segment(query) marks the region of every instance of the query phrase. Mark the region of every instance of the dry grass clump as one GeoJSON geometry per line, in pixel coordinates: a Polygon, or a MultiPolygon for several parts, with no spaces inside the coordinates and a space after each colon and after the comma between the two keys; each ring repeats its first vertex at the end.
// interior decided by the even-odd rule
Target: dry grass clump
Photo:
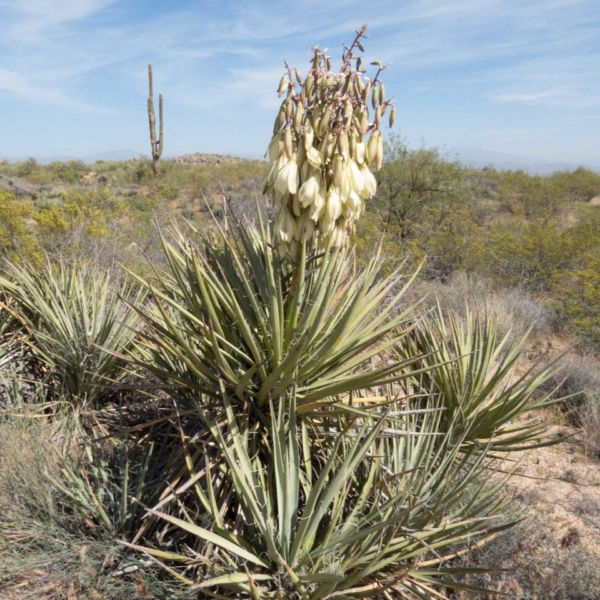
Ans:
{"type": "Polygon", "coordinates": [[[582,441],[587,454],[591,456],[600,456],[600,361],[593,356],[580,355],[574,352],[569,352],[561,358],[558,364],[560,369],[547,384],[557,387],[557,393],[566,398],[563,403],[564,408],[568,413],[568,420],[582,431],[582,441]]]}
{"type": "Polygon", "coordinates": [[[423,308],[429,309],[439,304],[444,314],[452,314],[465,320],[467,312],[482,316],[490,317],[495,323],[500,337],[510,333],[511,342],[530,332],[531,337],[538,338],[552,330],[556,323],[556,315],[552,309],[527,291],[516,288],[499,289],[494,286],[492,281],[478,276],[459,272],[445,282],[437,281],[418,281],[410,291],[410,300],[427,295],[423,308]]]}
{"type": "Polygon", "coordinates": [[[464,559],[469,566],[484,568],[506,569],[506,571],[496,575],[473,576],[470,582],[494,589],[498,595],[463,592],[457,596],[462,600],[500,599],[504,595],[522,600],[597,600],[600,596],[600,561],[580,544],[577,530],[571,531],[560,540],[556,540],[546,533],[550,528],[549,519],[539,516],[525,522],[464,559]]]}
{"type": "Polygon", "coordinates": [[[82,434],[73,415],[55,414],[53,420],[44,416],[42,410],[35,414],[31,406],[22,406],[11,415],[5,412],[0,423],[0,564],[0,587],[3,599],[128,600],[133,597],[174,599],[189,597],[169,584],[158,580],[156,567],[143,558],[127,556],[127,552],[107,536],[93,509],[87,508],[70,495],[71,490],[76,491],[78,482],[73,480],[72,474],[78,472],[84,481],[89,481],[105,510],[109,504],[98,492],[97,483],[92,478],[93,470],[81,448],[82,434]]]}

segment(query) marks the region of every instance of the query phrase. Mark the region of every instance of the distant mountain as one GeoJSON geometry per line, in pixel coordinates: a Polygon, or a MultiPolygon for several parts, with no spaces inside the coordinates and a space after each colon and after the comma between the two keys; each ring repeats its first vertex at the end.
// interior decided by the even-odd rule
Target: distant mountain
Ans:
{"type": "Polygon", "coordinates": [[[489,150],[477,147],[460,147],[453,150],[464,164],[478,167],[491,166],[500,170],[523,170],[529,173],[544,175],[559,171],[567,170],[571,171],[576,169],[580,166],[584,166],[593,170],[600,172],[600,161],[566,162],[555,162],[525,157],[517,155],[489,150]]]}
{"type": "MultiPolygon", "coordinates": [[[[529,173],[543,175],[564,170],[572,171],[582,165],[600,173],[600,160],[583,161],[579,163],[566,161],[562,162],[553,162],[495,151],[477,147],[457,147],[455,148],[448,148],[450,157],[457,156],[465,165],[479,167],[491,166],[500,170],[523,170],[529,173]]],[[[34,157],[41,164],[47,164],[54,161],[80,160],[88,164],[92,164],[100,160],[107,161],[119,161],[140,158],[144,154],[130,149],[124,149],[113,151],[107,151],[82,157],[70,156],[53,156],[49,157],[39,156],[34,157]]],[[[164,159],[171,159],[180,162],[211,162],[202,160],[183,160],[189,157],[200,156],[204,157],[213,156],[208,154],[191,154],[180,157],[165,156],[164,159]]],[[[15,158],[9,157],[10,162],[26,161],[28,157],[21,157],[15,158]]]]}
{"type": "MultiPolygon", "coordinates": [[[[33,156],[39,164],[46,164],[57,161],[61,161],[80,160],[87,164],[92,164],[100,160],[107,161],[113,161],[128,160],[141,157],[142,153],[128,149],[122,149],[124,150],[108,151],[81,157],[73,156],[53,156],[49,157],[39,156],[33,156]]],[[[19,162],[27,160],[30,157],[7,157],[10,162],[19,162]]]]}

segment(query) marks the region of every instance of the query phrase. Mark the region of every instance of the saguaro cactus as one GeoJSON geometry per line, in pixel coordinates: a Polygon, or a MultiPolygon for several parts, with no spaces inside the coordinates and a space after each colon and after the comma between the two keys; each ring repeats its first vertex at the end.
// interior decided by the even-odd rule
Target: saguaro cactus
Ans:
{"type": "Polygon", "coordinates": [[[157,175],[159,171],[159,160],[162,154],[164,141],[163,120],[163,99],[162,94],[159,94],[159,136],[157,141],[156,132],[156,120],[154,108],[153,79],[152,66],[150,63],[148,66],[149,87],[148,108],[148,114],[150,133],[151,150],[153,171],[157,175]]]}

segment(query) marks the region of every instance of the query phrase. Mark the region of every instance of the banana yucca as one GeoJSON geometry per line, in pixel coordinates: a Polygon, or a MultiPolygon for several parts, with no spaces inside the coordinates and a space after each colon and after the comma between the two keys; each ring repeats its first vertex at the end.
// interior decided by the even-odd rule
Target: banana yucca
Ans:
{"type": "Polygon", "coordinates": [[[523,346],[497,339],[493,325],[468,316],[466,328],[418,315],[415,307],[400,304],[412,277],[404,278],[400,269],[385,277],[379,253],[359,272],[347,242],[366,200],[376,193],[376,183],[368,165],[382,162],[381,118],[389,108],[392,123],[395,115],[378,75],[364,83],[361,61],[352,54],[363,47],[364,26],[344,53],[341,71],[333,75],[328,57],[316,48],[306,80],[290,67],[280,83],[279,93],[284,96],[269,149],[271,164],[261,190],[270,195],[277,211],[274,223],[265,224],[259,215],[259,228],[237,225],[225,231],[162,236],[167,268],[152,281],[138,278],[152,302],[134,307],[146,326],[130,355],[120,357],[152,374],[175,403],[175,414],[168,419],[179,429],[169,457],[169,473],[158,502],[145,502],[149,512],[135,535],[123,543],[156,559],[174,578],[198,591],[199,597],[318,600],[369,597],[394,598],[444,598],[443,585],[474,590],[463,578],[473,571],[452,563],[458,548],[485,542],[510,525],[502,515],[504,476],[496,463],[504,453],[552,442],[537,420],[512,421],[551,403],[549,396],[534,400],[535,391],[548,377],[548,372],[514,379],[513,368],[523,346]],[[375,112],[370,123],[368,101],[375,112]]]}
{"type": "Polygon", "coordinates": [[[1,293],[11,300],[11,310],[22,327],[19,335],[23,343],[42,364],[45,372],[56,384],[58,394],[65,393],[71,400],[94,403],[106,394],[108,388],[123,376],[123,360],[109,352],[122,352],[129,349],[140,323],[138,315],[129,309],[119,296],[142,301],[141,296],[126,283],[117,284],[111,289],[111,274],[80,265],[61,263],[57,265],[46,264],[43,272],[29,265],[9,265],[0,279],[1,293]]]}
{"type": "Polygon", "coordinates": [[[382,119],[388,109],[390,126],[394,123],[395,111],[390,99],[385,100],[385,86],[379,77],[385,67],[375,61],[378,70],[374,78],[365,81],[361,58],[353,55],[363,49],[362,40],[366,25],[359,30],[352,45],[344,50],[340,72],[331,72],[331,58],[315,47],[310,69],[304,82],[297,68],[288,68],[280,83],[279,96],[285,95],[274,124],[274,134],[268,149],[271,166],[261,183],[261,192],[270,196],[277,211],[275,226],[277,247],[282,256],[294,256],[299,240],[317,235],[324,248],[330,239],[333,246],[341,246],[354,231],[356,222],[364,211],[364,201],[374,196],[376,191],[376,180],[369,168],[372,163],[379,169],[383,159],[383,139],[380,132],[382,119]],[[371,121],[369,101],[374,112],[371,121]]]}
{"type": "Polygon", "coordinates": [[[455,549],[489,539],[508,526],[503,514],[503,478],[494,462],[502,453],[551,442],[537,421],[509,422],[531,410],[550,405],[548,397],[533,401],[533,393],[548,375],[526,376],[511,386],[512,366],[521,346],[508,350],[492,328],[469,316],[466,334],[456,325],[454,339],[434,321],[417,319],[415,307],[399,308],[404,289],[399,272],[383,278],[378,255],[362,273],[354,270],[351,251],[340,248],[319,252],[315,243],[299,242],[298,264],[280,257],[273,247],[270,228],[238,227],[217,236],[197,234],[198,244],[175,230],[173,243],[163,239],[168,268],[155,282],[145,282],[155,304],[137,308],[147,326],[130,361],[156,375],[183,415],[194,415],[194,425],[181,427],[179,448],[172,451],[172,462],[181,465],[132,541],[124,543],[161,561],[170,574],[207,597],[319,599],[370,597],[434,598],[443,583],[457,589],[470,587],[459,579],[471,571],[452,564],[455,549]]]}

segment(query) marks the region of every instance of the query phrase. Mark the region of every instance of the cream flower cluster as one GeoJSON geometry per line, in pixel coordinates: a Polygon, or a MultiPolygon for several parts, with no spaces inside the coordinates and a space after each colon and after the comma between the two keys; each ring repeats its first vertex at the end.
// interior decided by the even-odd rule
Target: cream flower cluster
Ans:
{"type": "MultiPolygon", "coordinates": [[[[297,69],[289,69],[281,80],[279,94],[287,93],[275,122],[274,134],[268,149],[270,168],[260,184],[262,193],[271,196],[276,212],[275,228],[277,249],[282,256],[294,256],[299,241],[317,236],[321,245],[342,246],[355,229],[356,222],[364,211],[364,202],[376,194],[376,180],[368,165],[373,163],[379,169],[383,159],[383,140],[379,129],[382,116],[391,104],[384,99],[384,85],[377,79],[364,81],[359,59],[353,59],[352,48],[347,50],[340,73],[332,74],[329,69],[330,59],[316,48],[311,71],[303,83],[297,69]],[[369,122],[369,99],[374,110],[374,122],[369,122]]],[[[391,107],[390,124],[393,124],[395,109],[391,107]]]]}

